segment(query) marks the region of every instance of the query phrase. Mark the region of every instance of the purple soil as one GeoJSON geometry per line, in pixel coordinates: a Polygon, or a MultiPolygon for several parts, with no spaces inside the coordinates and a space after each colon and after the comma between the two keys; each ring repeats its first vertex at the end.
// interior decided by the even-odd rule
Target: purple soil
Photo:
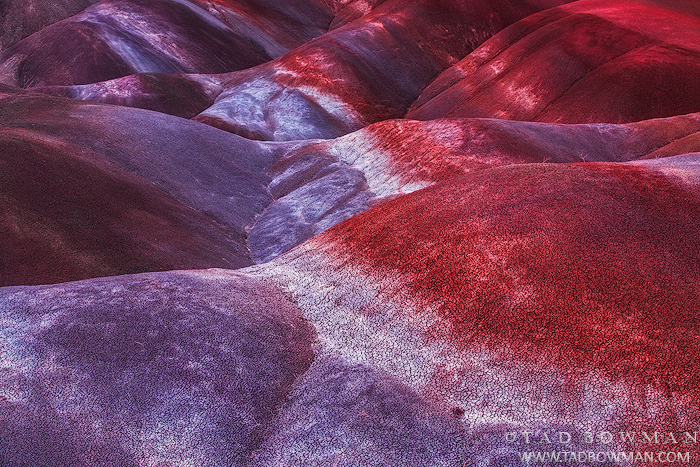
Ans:
{"type": "Polygon", "coordinates": [[[95,105],[23,92],[17,92],[0,99],[0,126],[19,131],[35,140],[44,140],[51,144],[60,142],[79,148],[83,152],[99,154],[106,161],[159,187],[184,204],[210,216],[218,222],[244,235],[245,229],[272,199],[266,189],[270,179],[265,173],[271,165],[286,149],[250,141],[195,122],[148,111],[114,106],[95,105]]]}
{"type": "Polygon", "coordinates": [[[182,465],[183,460],[199,466],[242,465],[262,442],[274,416],[279,412],[295,380],[307,370],[314,357],[311,347],[315,332],[279,290],[242,275],[174,272],[98,279],[53,286],[0,288],[0,334],[9,346],[3,348],[3,361],[14,365],[0,368],[0,464],[7,467],[41,466],[72,467],[93,466],[182,465]]]}
{"type": "Polygon", "coordinates": [[[94,83],[141,72],[194,73],[217,73],[243,69],[268,61],[272,58],[260,48],[195,6],[169,0],[107,0],[86,9],[80,14],[47,27],[0,53],[0,81],[24,88],[39,86],[59,86],[94,83]]]}
{"type": "Polygon", "coordinates": [[[464,462],[464,430],[454,415],[427,402],[408,386],[391,376],[366,365],[350,362],[340,356],[322,356],[316,359],[309,370],[296,382],[280,415],[272,424],[269,436],[254,455],[251,464],[260,467],[287,465],[323,466],[328,465],[348,467],[355,465],[369,465],[379,467],[402,465],[428,465],[444,467],[460,465],[464,462]]]}

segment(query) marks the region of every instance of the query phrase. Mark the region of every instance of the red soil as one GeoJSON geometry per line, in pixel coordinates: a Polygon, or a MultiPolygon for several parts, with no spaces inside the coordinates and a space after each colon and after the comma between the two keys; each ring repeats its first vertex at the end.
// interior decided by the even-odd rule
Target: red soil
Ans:
{"type": "Polygon", "coordinates": [[[695,363],[700,357],[700,321],[697,311],[700,307],[700,197],[668,178],[640,167],[598,163],[563,165],[529,165],[481,171],[389,201],[330,229],[323,240],[336,243],[379,271],[393,270],[409,279],[409,288],[428,305],[437,306],[441,315],[452,323],[451,339],[456,346],[511,344],[524,360],[533,351],[547,355],[552,363],[564,369],[592,364],[603,369],[610,377],[655,384],[673,391],[700,391],[700,370],[695,363]]]}

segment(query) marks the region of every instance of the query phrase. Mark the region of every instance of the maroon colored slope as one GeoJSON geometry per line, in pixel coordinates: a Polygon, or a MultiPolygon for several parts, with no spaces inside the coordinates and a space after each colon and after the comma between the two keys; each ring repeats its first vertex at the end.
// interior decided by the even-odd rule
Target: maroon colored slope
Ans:
{"type": "Polygon", "coordinates": [[[491,117],[508,119],[568,123],[606,122],[621,123],[700,111],[700,81],[694,78],[700,73],[700,11],[682,0],[620,1],[583,0],[533,15],[503,31],[433,82],[413,105],[406,118],[423,120],[444,117],[491,117]]]}
{"type": "Polygon", "coordinates": [[[151,184],[117,169],[95,154],[74,146],[38,139],[19,130],[2,130],[0,134],[0,187],[1,236],[0,249],[0,285],[48,283],[143,271],[213,267],[237,268],[249,264],[244,237],[183,205],[151,184]]]}
{"type": "Polygon", "coordinates": [[[266,430],[284,402],[296,378],[308,368],[314,356],[311,347],[315,332],[280,291],[247,277],[230,274],[173,272],[97,279],[53,286],[0,288],[0,318],[3,324],[3,363],[0,384],[0,464],[4,467],[48,466],[61,467],[120,467],[188,465],[203,466],[247,465],[247,459],[261,442],[266,430]]]}
{"type": "Polygon", "coordinates": [[[4,0],[0,5],[0,52],[22,39],[40,30],[45,27],[75,14],[99,0],[4,0]]]}
{"type": "Polygon", "coordinates": [[[184,0],[107,0],[94,5],[75,16],[52,25],[18,43],[0,54],[0,82],[21,87],[82,84],[106,80],[139,72],[195,73],[215,73],[242,69],[265,62],[271,58],[264,50],[211,16],[203,10],[184,0]]]}
{"type": "MultiPolygon", "coordinates": [[[[454,63],[500,29],[538,10],[541,2],[531,2],[524,0],[500,0],[492,2],[450,0],[442,2],[389,0],[361,18],[326,34],[263,66],[222,77],[225,90],[211,107],[198,116],[197,120],[255,139],[280,140],[336,137],[374,122],[402,116],[421,91],[438,73],[454,63]]],[[[565,2],[555,0],[547,4],[560,4],[565,2]]]]}
{"type": "Polygon", "coordinates": [[[207,214],[222,224],[244,234],[246,227],[271,200],[266,186],[270,179],[265,173],[271,165],[285,150],[284,146],[255,142],[191,121],[138,109],[97,105],[17,92],[10,97],[0,98],[0,128],[19,130],[37,140],[44,140],[51,144],[58,142],[79,148],[81,152],[98,154],[104,160],[120,169],[154,184],[188,206],[207,214]]]}
{"type": "Polygon", "coordinates": [[[673,141],[642,158],[643,159],[653,159],[673,156],[685,153],[696,152],[700,152],[700,132],[695,132],[683,138],[673,141]]]}
{"type": "Polygon", "coordinates": [[[0,98],[0,136],[1,150],[0,217],[0,283],[4,285],[45,283],[152,270],[215,267],[237,268],[251,264],[246,243],[246,228],[272,200],[266,188],[269,178],[264,174],[283,149],[251,141],[196,122],[138,109],[88,104],[8,89],[0,98]]]}
{"type": "MultiPolygon", "coordinates": [[[[700,305],[700,176],[697,153],[645,163],[530,164],[480,171],[397,198],[342,223],[270,263],[271,270],[284,282],[303,311],[318,326],[320,337],[334,348],[392,372],[465,417],[467,425],[491,428],[503,446],[505,432],[570,428],[580,440],[585,430],[675,430],[695,426],[700,419],[700,374],[694,364],[700,354],[700,329],[696,311],[700,305]]],[[[485,460],[492,452],[478,453],[485,460]]]]}

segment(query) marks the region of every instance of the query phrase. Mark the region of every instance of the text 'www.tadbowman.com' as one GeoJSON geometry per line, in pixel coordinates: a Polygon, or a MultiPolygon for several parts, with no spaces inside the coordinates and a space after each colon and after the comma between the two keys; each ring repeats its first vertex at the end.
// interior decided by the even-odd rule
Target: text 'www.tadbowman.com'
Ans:
{"type": "Polygon", "coordinates": [[[691,457],[690,452],[647,451],[625,452],[615,452],[609,451],[605,452],[583,451],[576,452],[572,451],[527,451],[518,453],[519,458],[525,465],[546,463],[548,465],[554,463],[573,463],[588,464],[617,463],[621,464],[626,463],[635,463],[639,462],[665,464],[690,464],[691,457]]]}

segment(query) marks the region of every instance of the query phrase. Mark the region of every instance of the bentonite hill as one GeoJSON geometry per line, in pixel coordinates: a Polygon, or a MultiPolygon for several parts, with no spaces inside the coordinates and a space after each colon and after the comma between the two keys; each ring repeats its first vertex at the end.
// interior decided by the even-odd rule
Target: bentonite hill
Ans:
{"type": "Polygon", "coordinates": [[[0,467],[507,467],[700,465],[700,2],[679,0],[0,0],[0,467]]]}

